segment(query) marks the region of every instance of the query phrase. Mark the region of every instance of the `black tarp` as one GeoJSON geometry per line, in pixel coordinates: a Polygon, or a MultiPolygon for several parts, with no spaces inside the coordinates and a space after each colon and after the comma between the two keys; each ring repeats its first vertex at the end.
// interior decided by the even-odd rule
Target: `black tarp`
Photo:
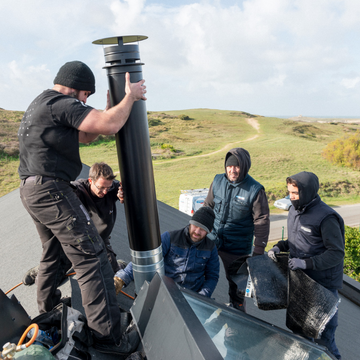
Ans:
{"type": "Polygon", "coordinates": [[[337,310],[339,301],[330,291],[313,280],[301,270],[297,270],[289,272],[289,301],[286,316],[286,326],[292,331],[315,339],[320,338],[321,334],[325,327],[337,310]]]}
{"type": "Polygon", "coordinates": [[[247,281],[249,274],[253,284],[254,292],[254,300],[259,309],[264,310],[268,310],[287,309],[286,320],[286,326],[295,333],[307,336],[313,338],[319,338],[325,326],[330,320],[337,310],[338,300],[331,292],[312,279],[301,270],[297,270],[293,271],[288,268],[288,254],[281,254],[275,255],[278,261],[274,262],[265,254],[260,256],[250,257],[246,259],[246,263],[241,264],[237,264],[238,270],[231,278],[237,284],[239,294],[244,295],[246,290],[247,281]]]}
{"type": "Polygon", "coordinates": [[[287,308],[288,286],[288,258],[287,254],[282,254],[276,258],[279,260],[275,262],[266,255],[264,255],[248,258],[247,263],[250,275],[254,288],[254,294],[258,308],[262,310],[270,310],[283,309],[287,308]]]}

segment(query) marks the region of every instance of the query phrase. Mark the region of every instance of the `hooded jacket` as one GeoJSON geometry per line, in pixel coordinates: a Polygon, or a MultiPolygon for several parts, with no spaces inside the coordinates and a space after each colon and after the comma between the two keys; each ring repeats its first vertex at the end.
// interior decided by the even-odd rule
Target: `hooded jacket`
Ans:
{"type": "Polygon", "coordinates": [[[241,256],[250,254],[252,250],[253,237],[255,233],[255,246],[254,253],[263,254],[268,240],[270,220],[268,204],[263,186],[247,174],[251,166],[251,160],[248,151],[242,148],[233,148],[226,154],[224,163],[225,173],[216,175],[213,182],[210,187],[208,195],[203,206],[209,206],[214,209],[215,215],[215,219],[213,231],[209,234],[209,238],[215,241],[219,250],[241,256]],[[237,158],[240,169],[240,174],[236,181],[232,182],[227,178],[226,171],[226,161],[231,154],[237,158]]]}
{"type": "Polygon", "coordinates": [[[310,172],[301,172],[290,177],[297,182],[299,195],[299,200],[290,208],[287,222],[288,230],[288,240],[280,242],[277,245],[281,251],[290,251],[290,257],[304,259],[306,263],[306,268],[304,272],[316,281],[325,287],[331,289],[337,289],[342,288],[344,249],[345,242],[344,233],[344,221],[338,213],[323,202],[318,194],[319,184],[317,176],[310,172]]]}

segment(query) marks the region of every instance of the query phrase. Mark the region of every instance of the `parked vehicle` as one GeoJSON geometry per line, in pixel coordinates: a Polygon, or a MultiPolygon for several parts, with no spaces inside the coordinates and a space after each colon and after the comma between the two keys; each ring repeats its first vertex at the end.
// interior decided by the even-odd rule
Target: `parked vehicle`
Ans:
{"type": "Polygon", "coordinates": [[[191,216],[201,207],[202,207],[205,199],[206,199],[208,192],[209,188],[202,188],[204,189],[199,189],[181,190],[181,194],[179,198],[179,210],[191,216]]]}
{"type": "Polygon", "coordinates": [[[290,196],[289,195],[285,197],[285,198],[277,200],[274,202],[274,206],[280,209],[288,211],[292,205],[290,200],[290,196]]]}

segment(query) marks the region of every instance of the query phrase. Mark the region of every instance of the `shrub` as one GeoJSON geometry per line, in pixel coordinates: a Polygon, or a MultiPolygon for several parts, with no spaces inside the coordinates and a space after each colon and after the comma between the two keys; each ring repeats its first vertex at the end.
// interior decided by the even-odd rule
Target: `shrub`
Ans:
{"type": "Polygon", "coordinates": [[[322,152],[322,156],[330,162],[337,165],[349,167],[360,171],[360,132],[358,131],[354,134],[350,135],[346,135],[328,144],[322,152]]]}
{"type": "Polygon", "coordinates": [[[357,228],[353,228],[345,225],[345,250],[344,269],[344,273],[357,281],[360,281],[360,232],[357,228]]]}
{"type": "Polygon", "coordinates": [[[185,120],[190,120],[190,117],[187,115],[183,114],[178,116],[180,118],[178,119],[185,120]]]}
{"type": "Polygon", "coordinates": [[[152,118],[149,117],[148,120],[148,126],[151,127],[156,126],[164,124],[163,123],[160,119],[152,118]]]}
{"type": "Polygon", "coordinates": [[[170,150],[172,152],[176,152],[175,148],[170,144],[163,143],[161,146],[161,149],[166,150],[170,150]]]}

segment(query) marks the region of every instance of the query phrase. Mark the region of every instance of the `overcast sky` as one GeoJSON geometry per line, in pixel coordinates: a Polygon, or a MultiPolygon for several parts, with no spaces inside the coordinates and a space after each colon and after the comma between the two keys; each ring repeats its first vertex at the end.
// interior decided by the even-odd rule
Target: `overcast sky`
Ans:
{"type": "Polygon", "coordinates": [[[34,97],[44,90],[53,86],[53,80],[59,68],[67,61],[80,60],[88,64],[96,76],[96,94],[90,97],[88,104],[102,110],[105,105],[107,82],[106,72],[102,68],[105,64],[102,46],[92,44],[93,40],[120,35],[146,35],[149,39],[139,42],[144,75],[148,92],[147,110],[152,111],[204,108],[239,110],[261,115],[360,116],[360,0],[205,0],[201,1],[151,0],[63,0],[59,1],[39,0],[0,1],[0,107],[9,110],[25,110],[34,97]]]}

